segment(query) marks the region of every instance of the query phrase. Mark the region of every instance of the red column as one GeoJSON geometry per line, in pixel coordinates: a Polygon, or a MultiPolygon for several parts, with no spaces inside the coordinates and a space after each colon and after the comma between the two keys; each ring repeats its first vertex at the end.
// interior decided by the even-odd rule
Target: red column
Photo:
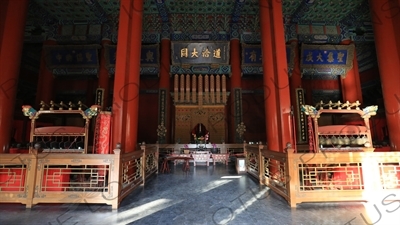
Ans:
{"type": "Polygon", "coordinates": [[[127,94],[127,108],[125,116],[126,120],[125,147],[125,151],[128,152],[136,150],[137,139],[138,123],[138,117],[139,95],[140,73],[141,50],[142,32],[142,24],[143,4],[143,0],[135,0],[132,4],[130,15],[132,21],[131,28],[130,45],[128,46],[132,49],[130,51],[129,68],[129,80],[127,94]]]}
{"type": "Polygon", "coordinates": [[[231,91],[230,100],[231,98],[231,116],[234,118],[230,118],[231,122],[230,123],[230,132],[232,137],[231,141],[236,142],[235,134],[237,134],[236,129],[237,124],[244,121],[238,121],[238,123],[235,122],[238,120],[242,120],[243,116],[240,114],[238,115],[234,114],[236,105],[235,92],[236,89],[241,89],[241,66],[240,60],[241,56],[240,49],[240,43],[239,39],[232,39],[230,42],[230,47],[231,75],[230,79],[231,91]],[[237,118],[236,116],[240,117],[241,118],[237,118]]]}
{"type": "MultiPolygon", "coordinates": [[[[273,123],[274,117],[276,114],[277,126],[277,133],[272,130],[267,129],[267,132],[273,132],[275,142],[277,141],[276,134],[279,136],[279,148],[274,150],[283,151],[287,143],[293,144],[293,138],[290,111],[291,113],[290,93],[286,55],[286,48],[284,34],[284,30],[282,10],[282,1],[264,1],[260,0],[260,21],[261,25],[263,42],[269,42],[262,45],[263,54],[263,68],[266,75],[264,79],[265,89],[267,89],[265,95],[268,95],[268,92],[272,93],[266,97],[266,114],[270,114],[267,111],[276,111],[273,116],[267,116],[267,123],[273,123]],[[271,98],[275,98],[275,100],[268,100],[271,98]],[[268,54],[266,58],[264,54],[268,54]],[[269,70],[273,68],[273,72],[269,70]]],[[[268,144],[272,144],[270,140],[268,144]]]]}
{"type": "MultiPolygon", "coordinates": [[[[301,125],[296,118],[298,118],[300,112],[299,112],[297,105],[296,89],[302,87],[302,82],[300,64],[300,58],[299,51],[298,40],[291,40],[290,44],[292,45],[295,50],[294,67],[292,73],[292,74],[289,80],[290,84],[290,92],[291,100],[293,107],[294,114],[294,118],[296,126],[294,128],[297,135],[301,125]]],[[[296,143],[299,143],[300,139],[299,135],[296,136],[297,139],[296,143]]]]}
{"type": "Polygon", "coordinates": [[[231,79],[231,89],[236,88],[241,88],[241,69],[240,64],[241,66],[240,60],[241,56],[240,49],[240,43],[239,39],[232,39],[230,42],[230,51],[231,69],[232,71],[230,79],[231,79]]]}
{"type": "Polygon", "coordinates": [[[116,64],[114,80],[113,96],[112,113],[113,117],[112,132],[112,148],[116,147],[117,143],[121,144],[121,148],[125,150],[125,116],[127,99],[126,98],[126,93],[128,89],[129,77],[129,68],[131,47],[130,42],[131,33],[133,29],[132,26],[133,23],[130,15],[133,10],[133,2],[126,0],[120,0],[120,13],[119,17],[117,49],[116,54],[116,64]]]}
{"type": "MultiPolygon", "coordinates": [[[[396,17],[400,16],[399,13],[398,8],[393,7],[392,10],[378,10],[381,9],[386,9],[387,1],[382,1],[370,0],[369,2],[371,10],[373,13],[373,24],[376,49],[383,94],[387,122],[391,147],[394,150],[400,150],[400,87],[399,89],[400,81],[400,56],[398,35],[396,37],[396,29],[398,29],[398,24],[395,23],[396,17]],[[379,19],[380,23],[375,22],[379,19]]],[[[390,1],[393,5],[393,1],[390,1]]]]}
{"type": "Polygon", "coordinates": [[[170,73],[171,51],[171,42],[169,39],[163,38],[161,41],[161,57],[160,78],[159,89],[164,89],[167,91],[165,108],[166,112],[165,118],[165,122],[164,126],[165,126],[167,130],[166,143],[174,143],[169,141],[173,138],[172,131],[171,123],[169,117],[171,113],[171,109],[170,104],[171,104],[170,91],[170,73]]]}
{"type": "MultiPolygon", "coordinates": [[[[9,1],[7,0],[3,1],[0,1],[0,37],[2,38],[3,36],[5,23],[6,19],[8,4],[9,1]]],[[[0,44],[0,53],[1,51],[2,46],[0,44]]]]}
{"type": "Polygon", "coordinates": [[[1,66],[0,73],[0,148],[0,154],[8,151],[9,144],[12,134],[11,134],[13,122],[14,107],[17,89],[20,66],[23,44],[25,25],[29,0],[20,1],[10,0],[5,0],[0,5],[2,7],[7,7],[0,10],[4,14],[0,16],[0,29],[1,27],[0,35],[1,46],[0,53],[0,62],[1,66]]]}
{"type": "MultiPolygon", "coordinates": [[[[357,100],[362,103],[362,93],[358,67],[357,55],[356,50],[354,50],[353,67],[352,69],[348,71],[344,79],[343,77],[340,78],[343,101],[356,102],[357,100]]],[[[342,41],[343,46],[344,45],[348,45],[353,43],[349,40],[342,41]]]]}
{"type": "Polygon", "coordinates": [[[272,13],[273,39],[274,56],[275,60],[275,72],[276,82],[274,82],[278,91],[278,114],[280,118],[280,122],[282,139],[281,141],[282,145],[282,149],[286,147],[287,143],[293,144],[293,138],[291,118],[291,112],[290,91],[288,73],[286,55],[285,33],[284,29],[282,9],[282,1],[271,1],[271,5],[270,9],[272,13]]]}
{"type": "Polygon", "coordinates": [[[98,76],[98,87],[104,89],[103,103],[102,107],[103,111],[107,106],[108,108],[109,90],[109,80],[110,82],[109,76],[109,72],[107,68],[106,67],[105,46],[111,44],[111,41],[108,39],[103,39],[101,43],[102,44],[102,48],[100,54],[100,66],[98,76]]]}
{"type": "Polygon", "coordinates": [[[170,72],[171,52],[171,42],[169,39],[165,39],[165,38],[161,40],[161,59],[160,78],[160,82],[159,87],[161,88],[165,88],[169,90],[170,86],[170,72]]]}
{"type": "MultiPolygon", "coordinates": [[[[389,7],[394,11],[392,11],[392,15],[391,17],[396,20],[395,21],[393,24],[394,26],[394,30],[396,37],[400,37],[400,29],[397,28],[399,28],[400,20],[400,0],[398,0],[398,2],[397,3],[392,1],[388,1],[387,4],[393,4],[389,7]]],[[[400,38],[398,38],[396,39],[397,43],[397,51],[400,52],[400,38]]]]}
{"type": "Polygon", "coordinates": [[[278,119],[277,96],[277,92],[273,81],[275,80],[273,60],[274,60],[273,53],[272,42],[273,44],[273,38],[271,34],[273,29],[271,23],[270,7],[267,1],[259,0],[259,13],[260,17],[261,37],[262,39],[261,44],[263,57],[263,70],[264,76],[263,80],[264,88],[264,100],[266,123],[266,132],[268,147],[269,150],[280,151],[281,136],[279,130],[278,119]]]}
{"type": "Polygon", "coordinates": [[[37,88],[36,103],[36,107],[38,107],[41,101],[43,101],[48,104],[51,100],[55,100],[53,99],[53,95],[54,77],[52,71],[47,68],[46,63],[46,56],[47,54],[45,50],[44,50],[46,46],[56,45],[56,41],[54,40],[45,40],[42,48],[41,57],[39,75],[37,88]]]}

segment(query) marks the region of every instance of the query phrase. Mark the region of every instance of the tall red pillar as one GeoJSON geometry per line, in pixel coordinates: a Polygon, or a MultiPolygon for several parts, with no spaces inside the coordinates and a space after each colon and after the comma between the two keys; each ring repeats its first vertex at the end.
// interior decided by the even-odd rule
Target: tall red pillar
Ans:
{"type": "Polygon", "coordinates": [[[272,25],[272,21],[271,14],[269,7],[269,2],[261,0],[259,2],[259,9],[261,32],[261,36],[262,40],[261,43],[263,58],[263,72],[264,100],[266,123],[266,133],[267,139],[268,149],[274,151],[280,151],[281,147],[281,137],[279,127],[279,123],[277,101],[277,94],[276,87],[272,81],[275,81],[274,67],[273,60],[274,60],[272,42],[273,44],[273,38],[271,34],[273,29],[272,25]]]}
{"type": "Polygon", "coordinates": [[[12,0],[3,0],[0,5],[2,8],[0,12],[5,13],[0,16],[0,42],[0,62],[1,66],[0,73],[0,147],[0,153],[8,152],[9,145],[12,135],[13,118],[20,66],[23,44],[26,19],[29,0],[18,1],[12,0]]]}
{"type": "Polygon", "coordinates": [[[398,7],[394,7],[388,8],[387,4],[396,4],[392,1],[387,2],[383,1],[370,0],[369,2],[371,10],[374,14],[372,15],[375,43],[380,75],[385,108],[386,117],[388,128],[390,142],[392,150],[400,150],[400,87],[399,89],[400,81],[400,64],[399,37],[395,35],[398,28],[396,14],[398,18],[399,14],[398,7]],[[375,10],[377,9],[391,9],[389,10],[375,10]],[[379,19],[380,23],[375,22],[379,19]]]}
{"type": "Polygon", "coordinates": [[[281,151],[286,147],[288,143],[293,144],[293,136],[292,131],[290,93],[286,54],[286,48],[284,34],[284,30],[282,10],[282,1],[266,1],[260,0],[260,17],[262,40],[263,61],[264,79],[265,104],[266,108],[267,138],[270,149],[281,151]],[[277,145],[272,148],[271,144],[278,141],[277,135],[279,138],[279,145],[277,145]],[[273,137],[269,137],[268,133],[273,132],[273,137]],[[270,123],[275,124],[273,125],[267,125],[270,123]],[[276,111],[273,113],[267,111],[269,111],[276,111]],[[277,120],[277,128],[275,125],[277,120]]]}
{"type": "Polygon", "coordinates": [[[240,60],[241,56],[240,49],[240,43],[239,39],[231,39],[230,44],[230,50],[231,72],[230,80],[231,90],[231,114],[232,118],[230,118],[231,122],[230,123],[230,128],[231,126],[230,132],[234,138],[233,142],[237,142],[242,141],[239,135],[236,131],[237,126],[241,123],[243,119],[242,110],[240,107],[242,105],[241,78],[241,66],[240,60]],[[239,96],[235,94],[239,91],[239,96]],[[239,97],[239,99],[236,98],[239,97]]]}
{"type": "Polygon", "coordinates": [[[160,80],[159,87],[169,89],[170,87],[170,73],[171,53],[171,42],[169,39],[163,38],[161,41],[161,61],[160,76],[160,80]]]}
{"type": "Polygon", "coordinates": [[[286,56],[286,50],[284,25],[283,20],[282,5],[282,1],[271,1],[271,7],[270,9],[272,13],[273,39],[273,43],[275,63],[275,72],[276,82],[274,82],[278,91],[278,114],[280,118],[280,122],[282,139],[281,142],[282,146],[282,150],[286,147],[288,143],[293,144],[293,135],[291,117],[290,87],[289,85],[288,70],[286,56]]]}
{"type": "Polygon", "coordinates": [[[118,32],[118,43],[116,55],[116,68],[114,84],[114,96],[112,109],[114,117],[113,120],[113,131],[112,138],[113,148],[118,142],[126,153],[136,149],[137,137],[138,115],[139,92],[140,72],[141,41],[142,37],[142,24],[143,0],[120,0],[120,12],[118,32]]]}
{"type": "Polygon", "coordinates": [[[100,60],[100,66],[98,76],[98,88],[100,88],[104,89],[103,98],[103,102],[102,107],[103,111],[107,106],[108,108],[109,90],[109,85],[110,79],[109,72],[106,66],[105,47],[106,45],[110,45],[111,44],[111,40],[107,39],[103,39],[101,43],[102,47],[101,51],[100,52],[100,57],[99,62],[100,60]]]}
{"type": "Polygon", "coordinates": [[[170,141],[173,137],[172,134],[171,119],[170,121],[171,108],[170,87],[170,75],[171,53],[171,43],[170,39],[164,38],[161,41],[161,58],[160,77],[160,81],[159,85],[160,93],[165,90],[166,95],[162,98],[158,99],[165,99],[164,105],[164,109],[158,109],[160,110],[165,110],[158,113],[163,113],[161,120],[163,120],[158,123],[163,123],[167,130],[167,135],[165,138],[166,143],[175,143],[170,141]]]}
{"type": "Polygon", "coordinates": [[[48,104],[52,100],[54,100],[53,90],[54,78],[52,71],[47,68],[46,63],[46,56],[47,54],[44,47],[49,46],[56,45],[56,41],[51,39],[48,40],[44,41],[42,49],[41,56],[39,75],[37,87],[36,103],[36,107],[38,107],[41,101],[43,101],[48,104]]]}
{"type": "MultiPolygon", "coordinates": [[[[298,118],[300,113],[299,108],[297,104],[297,100],[296,89],[298,88],[302,88],[302,80],[301,75],[300,60],[299,47],[298,40],[291,40],[290,43],[291,47],[294,48],[295,53],[293,69],[292,74],[289,80],[290,86],[290,97],[293,107],[294,118],[295,122],[292,124],[295,124],[294,131],[295,129],[296,134],[299,134],[299,130],[301,129],[301,125],[300,122],[295,118],[298,118]]],[[[299,143],[301,139],[300,135],[296,135],[296,143],[299,143]]]]}
{"type": "Polygon", "coordinates": [[[230,53],[231,67],[231,71],[232,69],[230,80],[231,78],[231,88],[241,88],[241,66],[240,60],[241,56],[240,49],[240,43],[239,39],[232,39],[230,42],[230,53]]]}
{"type": "MultiPolygon", "coordinates": [[[[357,100],[361,103],[363,102],[361,84],[359,74],[357,56],[356,50],[354,50],[353,67],[349,70],[344,78],[342,77],[340,78],[343,101],[356,102],[357,100]]],[[[340,44],[347,45],[351,44],[353,43],[349,40],[345,40],[347,41],[342,41],[342,43],[340,44]]]]}
{"type": "MultiPolygon", "coordinates": [[[[8,2],[10,1],[5,0],[7,1],[0,1],[0,35],[1,39],[3,37],[4,29],[6,18],[8,6],[8,2]]],[[[2,46],[0,44],[0,53],[1,51],[2,46]]]]}
{"type": "Polygon", "coordinates": [[[133,9],[131,13],[132,20],[133,24],[132,25],[130,45],[131,45],[133,51],[130,52],[131,56],[129,65],[130,67],[128,95],[127,99],[128,99],[126,115],[126,137],[125,144],[127,152],[136,150],[138,127],[138,119],[139,112],[138,108],[139,104],[139,95],[140,75],[141,55],[142,33],[142,26],[143,4],[143,0],[134,0],[133,3],[133,9]]]}

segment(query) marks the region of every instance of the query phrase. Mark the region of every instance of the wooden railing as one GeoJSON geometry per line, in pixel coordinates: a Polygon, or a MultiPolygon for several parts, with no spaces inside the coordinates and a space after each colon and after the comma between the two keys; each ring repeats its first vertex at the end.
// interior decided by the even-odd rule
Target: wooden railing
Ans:
{"type": "Polygon", "coordinates": [[[262,180],[260,176],[260,171],[262,171],[262,164],[260,160],[260,149],[258,145],[247,145],[245,149],[246,163],[246,171],[251,175],[258,179],[262,180]]]}
{"type": "Polygon", "coordinates": [[[135,188],[144,183],[145,179],[158,172],[158,153],[156,148],[150,148],[142,147],[142,150],[135,151],[121,155],[121,149],[115,149],[113,154],[71,154],[39,153],[35,149],[29,154],[3,154],[0,158],[0,203],[11,202],[25,204],[28,209],[39,203],[99,203],[111,205],[113,209],[117,209],[122,199],[132,192],[135,188]]]}
{"type": "Polygon", "coordinates": [[[145,175],[143,183],[145,183],[146,179],[147,179],[152,175],[158,173],[158,169],[159,163],[158,164],[159,158],[159,154],[157,146],[153,145],[148,145],[144,146],[141,146],[141,147],[145,154],[144,153],[144,157],[143,161],[146,162],[142,164],[143,166],[143,171],[145,171],[145,175]]]}
{"type": "Polygon", "coordinates": [[[318,153],[294,153],[293,149],[289,149],[287,153],[273,151],[267,150],[267,146],[254,146],[246,145],[245,147],[247,172],[287,200],[291,207],[296,207],[297,203],[310,202],[356,201],[368,201],[372,200],[387,201],[400,200],[400,152],[352,152],[318,153]]]}

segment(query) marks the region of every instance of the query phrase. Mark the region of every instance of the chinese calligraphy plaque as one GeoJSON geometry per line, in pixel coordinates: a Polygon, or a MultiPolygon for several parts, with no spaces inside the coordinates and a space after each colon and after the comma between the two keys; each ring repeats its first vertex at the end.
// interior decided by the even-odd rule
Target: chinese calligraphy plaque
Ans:
{"type": "Polygon", "coordinates": [[[188,64],[222,64],[229,65],[229,42],[202,42],[198,43],[184,42],[173,42],[171,47],[172,51],[172,55],[171,56],[173,65],[188,64]]]}

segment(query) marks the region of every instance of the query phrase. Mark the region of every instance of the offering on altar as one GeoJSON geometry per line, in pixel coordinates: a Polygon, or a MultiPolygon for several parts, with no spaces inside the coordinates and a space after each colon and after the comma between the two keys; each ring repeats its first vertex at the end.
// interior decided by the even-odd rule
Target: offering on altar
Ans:
{"type": "Polygon", "coordinates": [[[204,125],[200,123],[192,130],[191,134],[195,143],[207,143],[209,140],[209,132],[206,130],[204,125]]]}

